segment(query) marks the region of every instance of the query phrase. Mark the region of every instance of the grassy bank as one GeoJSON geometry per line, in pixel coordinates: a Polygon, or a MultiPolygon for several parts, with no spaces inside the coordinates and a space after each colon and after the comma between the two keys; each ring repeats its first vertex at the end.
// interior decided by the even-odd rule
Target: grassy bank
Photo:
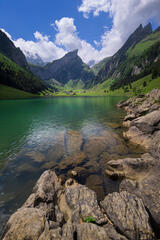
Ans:
{"type": "Polygon", "coordinates": [[[17,99],[30,98],[34,98],[39,96],[34,94],[33,94],[20,90],[10,87],[0,84],[0,97],[1,101],[3,99],[17,99]]]}

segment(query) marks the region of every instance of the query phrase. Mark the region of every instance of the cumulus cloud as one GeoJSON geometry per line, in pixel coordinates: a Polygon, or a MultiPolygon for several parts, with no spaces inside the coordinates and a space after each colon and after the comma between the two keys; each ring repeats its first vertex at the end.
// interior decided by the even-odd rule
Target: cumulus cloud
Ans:
{"type": "Polygon", "coordinates": [[[101,46],[100,55],[104,57],[114,54],[122,45],[127,39],[130,34],[137,28],[139,24],[146,24],[150,20],[154,19],[160,25],[160,1],[158,0],[102,0],[82,0],[82,5],[77,9],[84,14],[84,17],[89,17],[90,12],[95,16],[99,15],[101,11],[109,14],[113,21],[113,25],[109,31],[107,30],[101,38],[101,46]]]}
{"type": "Polygon", "coordinates": [[[63,56],[66,52],[64,49],[57,46],[51,41],[50,40],[49,36],[43,35],[39,32],[37,31],[34,33],[35,41],[27,41],[22,38],[20,38],[16,40],[13,41],[16,47],[19,47],[23,52],[27,58],[37,59],[37,56],[45,62],[53,61],[54,60],[59,58],[63,56]]]}
{"type": "Polygon", "coordinates": [[[106,12],[108,12],[110,8],[110,1],[104,0],[83,0],[82,5],[78,8],[80,12],[83,12],[84,16],[84,17],[88,18],[89,13],[92,12],[94,16],[98,16],[101,11],[106,12]]]}
{"type": "Polygon", "coordinates": [[[77,29],[74,23],[74,19],[65,17],[65,18],[60,19],[59,21],[57,20],[56,19],[55,24],[57,32],[55,40],[55,42],[57,45],[65,47],[65,48],[67,51],[71,51],[76,49],[80,50],[78,52],[79,56],[83,59],[84,62],[88,63],[96,59],[97,61],[99,58],[99,51],[97,50],[90,44],[86,41],[85,40],[81,40],[78,35],[77,29]]]}
{"type": "MultiPolygon", "coordinates": [[[[109,29],[104,23],[105,30],[104,34],[100,38],[98,42],[93,40],[94,46],[85,40],[80,38],[78,31],[73,18],[64,17],[59,20],[56,20],[52,25],[56,31],[54,38],[54,42],[50,40],[50,36],[44,35],[37,31],[34,33],[35,41],[28,41],[21,38],[13,41],[18,48],[19,46],[26,56],[28,58],[36,59],[39,58],[46,62],[52,61],[61,57],[66,53],[73,50],[78,49],[79,51],[78,53],[84,62],[89,63],[97,62],[108,56],[113,55],[123,44],[127,39],[132,32],[142,23],[144,26],[149,20],[154,20],[160,25],[160,0],[91,0],[82,0],[81,6],[77,9],[84,14],[84,17],[88,17],[92,14],[97,17],[102,11],[108,14],[112,20],[112,27],[109,29]]],[[[3,31],[7,34],[10,39],[12,39],[9,33],[4,30],[3,31]]]]}

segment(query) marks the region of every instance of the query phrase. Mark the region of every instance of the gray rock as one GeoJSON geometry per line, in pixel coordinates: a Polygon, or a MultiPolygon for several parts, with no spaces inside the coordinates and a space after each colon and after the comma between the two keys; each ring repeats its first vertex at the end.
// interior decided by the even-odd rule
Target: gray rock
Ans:
{"type": "Polygon", "coordinates": [[[143,132],[143,133],[152,134],[154,131],[159,130],[159,126],[158,125],[160,122],[160,110],[158,110],[147,114],[147,115],[137,118],[131,122],[131,126],[136,126],[139,130],[143,132]]]}
{"type": "Polygon", "coordinates": [[[150,145],[148,151],[149,149],[149,151],[152,155],[154,157],[159,160],[160,158],[160,131],[158,131],[153,134],[153,138],[151,139],[153,139],[150,145]]]}
{"type": "Polygon", "coordinates": [[[160,175],[159,170],[160,166],[158,165],[151,170],[153,171],[149,171],[147,176],[139,181],[132,180],[128,179],[125,179],[121,182],[120,187],[120,191],[127,191],[136,195],[142,199],[145,206],[150,214],[152,221],[154,224],[157,229],[156,229],[157,233],[160,237],[160,230],[157,231],[158,228],[159,230],[160,228],[160,183],[159,178],[160,180],[160,175]]]}
{"type": "Polygon", "coordinates": [[[150,134],[146,134],[140,130],[135,126],[131,126],[131,125],[132,123],[131,121],[130,127],[128,131],[123,133],[123,136],[128,139],[129,139],[130,142],[141,146],[148,150],[149,146],[151,145],[152,139],[152,135],[150,134]]]}
{"type": "Polygon", "coordinates": [[[105,228],[98,226],[94,224],[88,223],[85,223],[77,225],[77,240],[91,240],[95,239],[96,240],[110,240],[110,239],[107,232],[105,228]]]}
{"type": "Polygon", "coordinates": [[[98,204],[97,199],[95,192],[89,189],[85,186],[81,185],[78,184],[73,181],[70,186],[68,184],[65,189],[64,194],[61,195],[61,198],[59,202],[59,207],[61,211],[64,215],[65,216],[65,220],[68,221],[69,220],[73,222],[78,223],[82,222],[85,217],[91,216],[96,219],[96,223],[100,224],[108,222],[106,216],[102,213],[98,204]]]}
{"type": "Polygon", "coordinates": [[[37,182],[33,190],[33,194],[31,194],[24,204],[23,207],[38,207],[44,210],[45,210],[47,206],[46,205],[55,203],[57,196],[57,192],[62,189],[61,182],[56,175],[54,171],[50,170],[46,170],[41,176],[37,182]]]}
{"type": "Polygon", "coordinates": [[[125,192],[109,194],[104,200],[104,201],[100,203],[108,217],[119,232],[124,233],[122,234],[131,240],[139,239],[140,240],[144,239],[147,240],[155,239],[151,228],[149,224],[149,218],[148,214],[145,209],[144,205],[141,199],[132,194],[130,194],[124,191],[125,192]]]}
{"type": "Polygon", "coordinates": [[[43,233],[45,226],[46,219],[45,218],[45,212],[41,210],[34,208],[24,208],[19,210],[11,216],[6,226],[5,232],[6,232],[5,236],[4,236],[3,240],[16,240],[35,239],[39,239],[40,235],[43,233]]]}
{"type": "Polygon", "coordinates": [[[152,170],[153,166],[157,165],[155,160],[150,154],[146,153],[139,158],[129,158],[116,160],[112,160],[107,163],[107,167],[106,172],[107,175],[115,177],[115,176],[119,177],[123,177],[136,180],[141,180],[147,176],[150,170],[152,170]]]}

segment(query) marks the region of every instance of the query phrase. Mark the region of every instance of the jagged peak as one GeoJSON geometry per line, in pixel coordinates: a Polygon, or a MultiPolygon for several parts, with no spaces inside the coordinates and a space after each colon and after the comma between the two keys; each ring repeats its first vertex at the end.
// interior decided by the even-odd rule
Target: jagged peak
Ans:
{"type": "Polygon", "coordinates": [[[76,49],[72,51],[67,53],[64,57],[76,57],[78,54],[78,49],[76,49]]]}
{"type": "Polygon", "coordinates": [[[133,34],[139,32],[143,31],[143,27],[141,23],[137,28],[133,33],[133,34]]]}
{"type": "Polygon", "coordinates": [[[154,30],[155,34],[157,32],[160,32],[160,26],[154,30]]]}
{"type": "Polygon", "coordinates": [[[143,32],[144,31],[148,33],[152,33],[153,32],[152,29],[152,25],[153,24],[149,23],[143,28],[143,32]]]}

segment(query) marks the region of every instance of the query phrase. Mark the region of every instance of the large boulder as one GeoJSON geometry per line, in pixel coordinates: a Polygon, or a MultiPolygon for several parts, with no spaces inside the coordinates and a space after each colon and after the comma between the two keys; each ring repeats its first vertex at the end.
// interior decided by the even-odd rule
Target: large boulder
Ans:
{"type": "Polygon", "coordinates": [[[11,216],[7,224],[5,231],[6,233],[3,239],[4,240],[21,240],[30,239],[35,240],[39,239],[40,236],[44,230],[46,221],[45,214],[45,212],[41,210],[34,208],[24,208],[19,210],[11,216]]]}
{"type": "Polygon", "coordinates": [[[160,165],[156,165],[152,170],[153,171],[149,171],[147,176],[139,181],[136,180],[126,179],[123,180],[120,185],[120,191],[124,191],[124,190],[134,194],[142,199],[144,204],[150,215],[151,221],[153,224],[154,229],[159,238],[160,236],[160,183],[159,178],[160,180],[160,175],[159,171],[160,165]]]}
{"type": "Polygon", "coordinates": [[[160,110],[158,110],[147,114],[144,116],[139,117],[132,121],[131,126],[135,126],[141,131],[144,133],[149,134],[151,134],[157,130],[159,130],[160,128],[160,110]]]}
{"type": "Polygon", "coordinates": [[[107,163],[107,167],[106,172],[107,175],[113,177],[119,177],[137,180],[141,180],[147,176],[151,171],[153,167],[154,166],[156,165],[156,161],[150,154],[146,153],[147,154],[143,154],[140,158],[129,158],[116,160],[112,160],[107,163]]]}
{"type": "Polygon", "coordinates": [[[44,210],[43,208],[47,209],[46,208],[46,204],[51,204],[49,203],[55,204],[57,197],[57,195],[58,191],[62,189],[61,182],[58,178],[54,171],[50,170],[47,170],[41,175],[34,188],[33,187],[33,192],[26,201],[23,206],[24,207],[38,207],[44,210]]]}
{"type": "Polygon", "coordinates": [[[152,157],[150,154],[146,153],[139,158],[130,158],[115,160],[108,162],[106,173],[112,177],[117,177],[124,178],[120,184],[119,192],[126,191],[130,193],[134,193],[134,194],[142,199],[145,206],[147,208],[153,222],[156,227],[155,231],[160,235],[160,231],[156,231],[160,228],[160,194],[159,196],[160,188],[160,181],[159,183],[160,174],[159,172],[160,164],[159,160],[152,157]]]}
{"type": "Polygon", "coordinates": [[[152,137],[151,134],[147,134],[138,129],[136,126],[132,126],[130,125],[132,124],[128,125],[131,126],[129,129],[128,131],[123,133],[123,136],[128,139],[131,143],[139,145],[143,147],[148,150],[149,147],[152,141],[152,137]]]}
{"type": "Polygon", "coordinates": [[[97,198],[95,192],[91,190],[85,186],[77,183],[73,180],[71,179],[66,182],[66,187],[64,192],[61,196],[59,202],[59,208],[64,215],[65,216],[65,220],[68,221],[69,220],[73,222],[78,223],[82,222],[85,217],[92,216],[98,224],[106,223],[108,221],[107,220],[106,216],[102,213],[98,204],[97,198]]]}
{"type": "Polygon", "coordinates": [[[109,194],[101,203],[101,205],[103,208],[108,217],[119,232],[124,234],[123,235],[128,239],[133,240],[137,239],[142,240],[144,239],[147,240],[155,239],[151,228],[149,224],[149,217],[147,212],[146,211],[143,203],[142,200],[134,195],[124,191],[125,192],[109,194]]]}

